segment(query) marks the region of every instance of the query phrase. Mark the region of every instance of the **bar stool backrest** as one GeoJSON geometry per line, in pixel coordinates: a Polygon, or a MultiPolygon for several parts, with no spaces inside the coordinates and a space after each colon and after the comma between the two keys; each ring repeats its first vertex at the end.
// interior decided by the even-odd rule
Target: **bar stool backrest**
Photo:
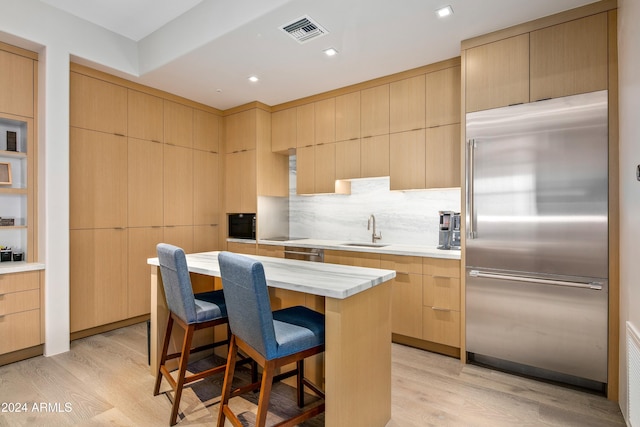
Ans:
{"type": "Polygon", "coordinates": [[[193,292],[185,255],[184,251],[178,247],[164,243],[157,244],[157,251],[165,296],[169,310],[176,315],[183,321],[188,324],[196,323],[197,321],[195,300],[193,292]]]}

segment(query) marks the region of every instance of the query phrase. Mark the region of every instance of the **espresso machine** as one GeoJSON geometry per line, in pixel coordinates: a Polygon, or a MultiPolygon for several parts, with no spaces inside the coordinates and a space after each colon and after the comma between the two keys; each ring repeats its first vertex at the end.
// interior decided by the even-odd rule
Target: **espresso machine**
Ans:
{"type": "Polygon", "coordinates": [[[460,249],[460,214],[453,211],[439,211],[439,243],[437,248],[445,250],[452,249],[460,249]]]}

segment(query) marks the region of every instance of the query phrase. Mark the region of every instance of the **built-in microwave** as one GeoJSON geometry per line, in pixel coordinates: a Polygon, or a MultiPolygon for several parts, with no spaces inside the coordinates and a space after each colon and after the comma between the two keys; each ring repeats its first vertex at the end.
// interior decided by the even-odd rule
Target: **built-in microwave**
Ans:
{"type": "Polygon", "coordinates": [[[237,213],[237,214],[228,214],[228,237],[231,238],[256,240],[256,213],[237,213]]]}

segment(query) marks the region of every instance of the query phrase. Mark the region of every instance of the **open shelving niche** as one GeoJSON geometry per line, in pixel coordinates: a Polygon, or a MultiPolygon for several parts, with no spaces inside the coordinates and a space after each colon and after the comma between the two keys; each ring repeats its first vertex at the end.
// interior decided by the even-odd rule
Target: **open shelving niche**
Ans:
{"type": "Polygon", "coordinates": [[[0,226],[0,246],[10,247],[15,252],[23,252],[23,259],[26,259],[27,251],[27,208],[28,204],[27,159],[28,142],[27,137],[27,122],[0,116],[0,163],[9,163],[11,170],[11,184],[0,185],[0,218],[14,218],[14,226],[0,226]],[[17,151],[7,151],[7,131],[17,132],[17,151]]]}

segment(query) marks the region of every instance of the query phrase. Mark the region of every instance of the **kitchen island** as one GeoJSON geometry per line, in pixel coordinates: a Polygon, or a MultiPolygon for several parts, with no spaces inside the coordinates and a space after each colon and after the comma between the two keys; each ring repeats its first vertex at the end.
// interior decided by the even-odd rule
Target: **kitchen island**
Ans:
{"type": "MultiPolygon", "coordinates": [[[[249,256],[263,263],[268,287],[298,292],[324,298],[324,308],[326,327],[326,349],[324,355],[324,387],[326,395],[325,425],[330,426],[384,426],[391,418],[391,327],[390,316],[391,287],[390,280],[395,277],[395,271],[300,261],[258,256],[249,256]]],[[[167,311],[157,257],[147,260],[151,267],[151,372],[156,375],[162,338],[167,316],[167,311]]],[[[221,277],[217,259],[218,251],[186,255],[189,271],[194,275],[221,277]]]]}

